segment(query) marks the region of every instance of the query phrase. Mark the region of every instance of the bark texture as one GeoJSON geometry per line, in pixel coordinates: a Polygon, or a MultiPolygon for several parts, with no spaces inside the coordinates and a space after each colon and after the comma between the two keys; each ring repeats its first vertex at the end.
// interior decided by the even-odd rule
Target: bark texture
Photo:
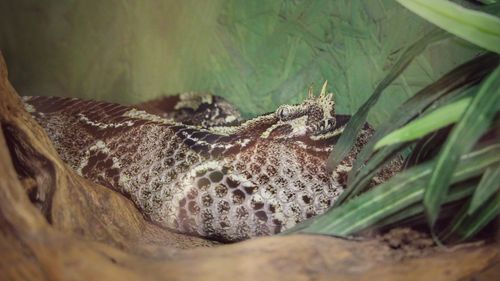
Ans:
{"type": "Polygon", "coordinates": [[[357,242],[321,236],[309,236],[303,235],[266,237],[228,245],[222,245],[199,238],[177,234],[161,228],[145,220],[128,199],[117,193],[80,177],[61,161],[44,132],[24,109],[19,97],[8,80],[6,66],[0,54],[0,280],[219,280],[471,280],[488,280],[498,275],[499,251],[495,245],[480,245],[463,247],[450,251],[435,251],[430,254],[414,258],[402,258],[389,245],[376,240],[357,242]]]}

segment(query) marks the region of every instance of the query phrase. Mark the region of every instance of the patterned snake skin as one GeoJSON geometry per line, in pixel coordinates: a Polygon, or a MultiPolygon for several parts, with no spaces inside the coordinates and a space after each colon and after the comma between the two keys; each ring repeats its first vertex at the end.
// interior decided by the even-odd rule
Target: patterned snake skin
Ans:
{"type": "Polygon", "coordinates": [[[45,129],[62,158],[81,175],[127,195],[149,219],[165,227],[181,232],[224,241],[237,241],[257,236],[279,233],[306,219],[326,211],[344,189],[346,175],[358,150],[373,131],[367,125],[358,138],[356,148],[330,176],[326,171],[325,160],[350,117],[334,114],[334,104],[331,94],[326,94],[324,86],[321,94],[315,97],[310,90],[308,98],[299,105],[283,105],[274,112],[243,122],[235,109],[228,104],[221,106],[212,99],[194,95],[166,98],[155,103],[145,103],[134,108],[110,103],[53,97],[24,97],[25,107],[45,129]],[[150,114],[136,108],[147,110],[150,114]]]}

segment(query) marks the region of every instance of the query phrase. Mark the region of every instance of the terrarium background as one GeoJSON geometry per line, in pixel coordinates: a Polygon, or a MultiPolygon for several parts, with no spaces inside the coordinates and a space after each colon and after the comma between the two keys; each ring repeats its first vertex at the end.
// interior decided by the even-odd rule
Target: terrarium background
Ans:
{"type": "MultiPolygon", "coordinates": [[[[306,94],[306,88],[313,82],[317,89],[326,78],[330,83],[328,88],[335,93],[338,113],[352,113],[369,97],[376,85],[384,76],[404,49],[433,27],[392,0],[282,1],[253,0],[179,1],[174,0],[154,1],[111,1],[0,0],[0,46],[9,66],[10,79],[20,94],[70,96],[129,103],[147,100],[161,95],[189,91],[209,91],[225,97],[238,106],[247,117],[273,111],[279,104],[299,102],[306,94]]],[[[473,57],[477,50],[464,41],[453,39],[430,47],[390,86],[369,116],[369,121],[376,125],[382,122],[399,103],[455,66],[473,57]]]]}

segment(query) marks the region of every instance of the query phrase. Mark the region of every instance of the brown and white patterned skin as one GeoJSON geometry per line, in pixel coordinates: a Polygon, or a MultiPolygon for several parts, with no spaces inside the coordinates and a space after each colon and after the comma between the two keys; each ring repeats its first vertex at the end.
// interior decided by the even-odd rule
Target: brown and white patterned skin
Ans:
{"type": "Polygon", "coordinates": [[[242,121],[240,112],[231,104],[221,97],[208,93],[188,92],[177,95],[163,97],[139,104],[133,105],[133,107],[164,118],[171,119],[184,124],[191,125],[196,125],[205,128],[216,126],[239,125],[242,121]]]}
{"type": "MultiPolygon", "coordinates": [[[[45,129],[62,158],[80,174],[85,177],[121,192],[130,198],[146,216],[156,223],[177,231],[225,241],[237,241],[256,236],[274,234],[291,227],[307,218],[324,212],[342,192],[346,173],[350,168],[355,151],[329,176],[326,171],[325,161],[349,117],[334,114],[334,104],[330,96],[323,92],[318,98],[311,95],[300,105],[280,107],[275,113],[264,115],[235,126],[223,126],[206,129],[199,126],[192,126],[165,119],[133,108],[109,103],[52,97],[24,97],[26,108],[45,129]]],[[[367,127],[358,139],[358,149],[372,131],[367,127]]]]}

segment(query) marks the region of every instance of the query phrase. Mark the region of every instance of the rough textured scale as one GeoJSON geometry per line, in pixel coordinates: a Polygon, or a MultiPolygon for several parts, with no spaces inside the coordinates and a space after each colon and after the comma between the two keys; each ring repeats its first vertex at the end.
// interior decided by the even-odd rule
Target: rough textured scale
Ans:
{"type": "Polygon", "coordinates": [[[240,112],[231,104],[221,97],[212,95],[208,93],[187,92],[178,95],[162,97],[157,99],[134,105],[134,107],[145,111],[168,119],[172,119],[178,122],[189,125],[197,125],[206,128],[225,125],[239,125],[242,121],[240,112]]]}
{"type": "MultiPolygon", "coordinates": [[[[326,173],[325,161],[349,117],[334,114],[334,105],[330,94],[325,94],[324,89],[318,97],[311,94],[304,102],[298,105],[280,107],[275,113],[267,114],[234,126],[224,125],[222,121],[213,126],[196,122],[189,125],[170,120],[129,107],[108,103],[56,97],[24,97],[26,108],[44,128],[53,142],[61,157],[81,175],[118,191],[129,197],[147,217],[159,224],[178,231],[226,241],[236,241],[256,236],[274,234],[289,228],[310,217],[324,212],[342,192],[346,175],[354,156],[372,132],[368,126],[359,137],[355,151],[330,175],[326,173]]],[[[226,121],[240,121],[238,116],[226,121]]]]}

